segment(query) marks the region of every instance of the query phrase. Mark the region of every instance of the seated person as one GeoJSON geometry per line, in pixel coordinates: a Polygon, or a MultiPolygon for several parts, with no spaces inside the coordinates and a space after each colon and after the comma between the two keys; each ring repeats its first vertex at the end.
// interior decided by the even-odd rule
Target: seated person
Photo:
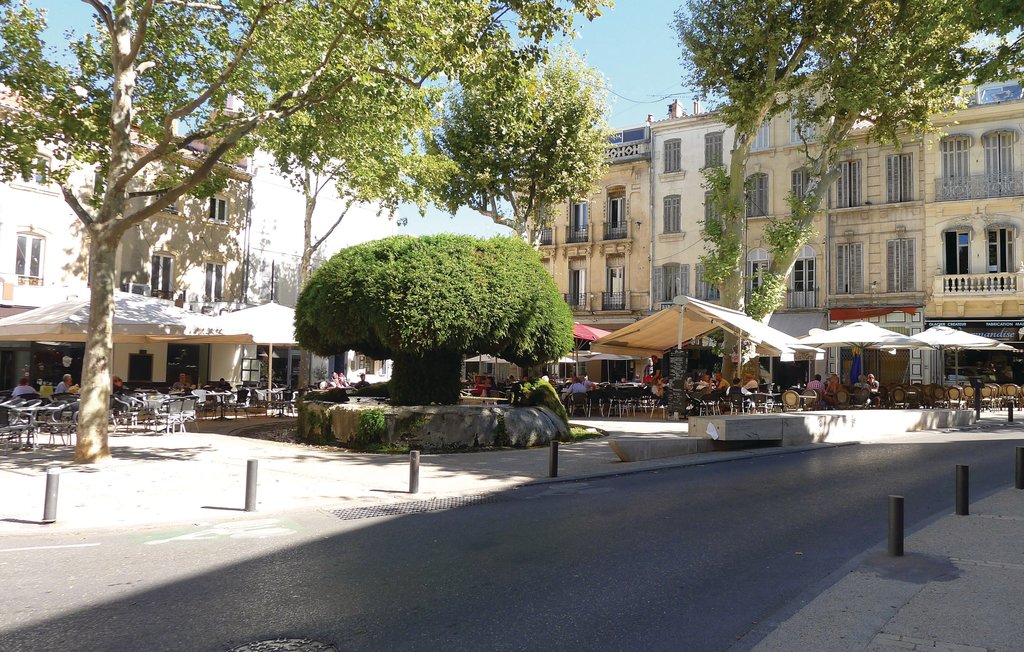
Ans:
{"type": "Polygon", "coordinates": [[[123,394],[126,390],[123,379],[115,375],[112,379],[112,392],[115,394],[123,394]]]}
{"type": "Polygon", "coordinates": [[[806,384],[806,389],[816,391],[820,394],[824,394],[826,388],[824,383],[822,382],[820,374],[815,374],[813,379],[806,384]]]}
{"type": "Polygon", "coordinates": [[[825,405],[830,408],[835,408],[837,401],[837,393],[841,386],[837,375],[833,374],[829,379],[821,398],[825,405]]]}
{"type": "Polygon", "coordinates": [[[177,381],[171,386],[171,390],[180,392],[183,391],[189,391],[191,388],[191,379],[186,373],[180,373],[177,381]]]}
{"type": "Polygon", "coordinates": [[[742,387],[750,392],[754,392],[758,390],[759,385],[757,380],[753,376],[749,374],[745,376],[742,387]]]}
{"type": "Polygon", "coordinates": [[[720,371],[716,371],[714,375],[713,384],[713,389],[724,392],[728,390],[730,386],[729,382],[725,379],[720,371]]]}
{"type": "Polygon", "coordinates": [[[54,394],[70,393],[70,389],[73,385],[73,380],[71,374],[64,374],[61,382],[56,386],[54,390],[54,394]]]}
{"type": "Polygon", "coordinates": [[[573,382],[564,389],[563,390],[563,399],[567,404],[574,395],[585,396],[587,392],[587,388],[580,377],[574,377],[573,382]]]}
{"type": "Polygon", "coordinates": [[[881,399],[880,388],[880,383],[875,378],[874,374],[868,374],[866,382],[866,385],[870,393],[870,403],[876,407],[880,406],[881,399]]]}
{"type": "Polygon", "coordinates": [[[361,389],[370,385],[370,384],[366,379],[366,373],[360,373],[359,378],[360,380],[356,382],[353,386],[357,389],[361,389]]]}
{"type": "Polygon", "coordinates": [[[11,395],[13,397],[26,397],[30,396],[33,397],[38,396],[38,392],[36,390],[30,383],[28,377],[22,377],[19,381],[17,386],[12,390],[11,395]]]}
{"type": "Polygon", "coordinates": [[[225,380],[222,376],[214,385],[214,389],[221,391],[231,391],[232,389],[231,383],[225,380]]]}
{"type": "Polygon", "coordinates": [[[651,392],[656,398],[656,405],[661,406],[666,405],[667,402],[664,390],[664,379],[661,377],[660,372],[656,372],[653,377],[649,388],[651,392]]]}

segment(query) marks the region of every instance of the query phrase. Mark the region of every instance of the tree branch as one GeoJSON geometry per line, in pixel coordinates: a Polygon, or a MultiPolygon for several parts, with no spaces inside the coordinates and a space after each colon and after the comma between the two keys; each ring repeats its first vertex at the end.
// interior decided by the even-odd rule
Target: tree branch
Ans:
{"type": "Polygon", "coordinates": [[[114,31],[113,18],[109,8],[104,5],[98,0],[81,0],[86,4],[91,6],[105,25],[112,36],[114,31]]]}
{"type": "Polygon", "coordinates": [[[310,246],[310,253],[315,252],[330,236],[340,224],[348,212],[355,201],[355,198],[349,198],[344,208],[335,221],[325,234],[310,246]]]}
{"type": "MultiPolygon", "coordinates": [[[[148,25],[148,21],[153,9],[154,0],[146,0],[145,4],[139,11],[137,15],[137,22],[136,33],[131,42],[130,50],[127,56],[127,60],[129,64],[134,63],[144,42],[148,25]]],[[[144,71],[144,69],[137,69],[137,73],[144,71]]]]}
{"type": "Polygon", "coordinates": [[[60,188],[65,201],[80,220],[87,226],[95,223],[94,218],[79,201],[70,189],[61,184],[60,188]]]}

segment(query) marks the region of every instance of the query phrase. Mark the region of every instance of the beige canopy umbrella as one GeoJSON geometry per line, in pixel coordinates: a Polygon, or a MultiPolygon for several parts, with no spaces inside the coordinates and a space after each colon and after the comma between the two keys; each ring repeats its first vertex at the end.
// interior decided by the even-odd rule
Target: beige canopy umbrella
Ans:
{"type": "Polygon", "coordinates": [[[272,391],[272,364],[274,346],[291,347],[298,346],[294,330],[295,310],[272,301],[264,304],[223,314],[219,318],[220,322],[229,328],[242,330],[250,334],[254,343],[268,346],[268,391],[272,391]]]}
{"type": "MultiPolygon", "coordinates": [[[[236,329],[220,322],[214,317],[184,310],[165,300],[128,293],[114,293],[113,343],[144,343],[175,341],[186,341],[194,343],[252,343],[252,338],[244,329],[236,329]]],[[[88,333],[88,326],[91,308],[89,299],[75,299],[34,309],[0,320],[0,341],[37,341],[86,342],[88,333]]]]}
{"type": "Polygon", "coordinates": [[[679,296],[674,299],[675,307],[667,308],[598,340],[592,344],[592,350],[599,352],[641,356],[660,355],[666,350],[719,328],[726,330],[752,343],[759,355],[778,356],[784,361],[799,359],[821,359],[824,352],[814,347],[803,345],[790,336],[766,325],[740,312],[686,296],[679,296]]]}
{"type": "MultiPolygon", "coordinates": [[[[944,326],[935,326],[911,337],[941,351],[950,350],[954,352],[955,375],[959,376],[959,350],[997,350],[1013,352],[1019,352],[1018,348],[993,339],[944,326]]],[[[945,360],[943,355],[943,362],[942,377],[945,378],[945,360]]]]}

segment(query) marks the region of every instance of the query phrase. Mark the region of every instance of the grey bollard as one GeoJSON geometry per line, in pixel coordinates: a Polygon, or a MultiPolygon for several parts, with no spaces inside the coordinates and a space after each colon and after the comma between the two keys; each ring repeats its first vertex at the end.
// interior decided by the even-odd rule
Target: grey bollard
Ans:
{"type": "Polygon", "coordinates": [[[555,439],[550,441],[549,470],[549,477],[558,477],[558,453],[559,441],[555,439]]]}
{"type": "Polygon", "coordinates": [[[889,522],[888,535],[888,556],[904,556],[904,496],[890,495],[888,498],[888,518],[889,522]]]}
{"type": "Polygon", "coordinates": [[[409,494],[415,494],[419,492],[419,477],[420,455],[420,451],[410,451],[410,465],[409,488],[409,494]]]}
{"type": "Polygon", "coordinates": [[[41,523],[46,524],[52,523],[56,521],[56,515],[58,499],[59,483],[61,467],[52,467],[47,469],[46,478],[43,519],[42,517],[41,523]]]}
{"type": "Polygon", "coordinates": [[[969,515],[969,466],[965,465],[956,465],[956,486],[955,509],[956,515],[962,516],[969,515]]]}
{"type": "Polygon", "coordinates": [[[1015,451],[1016,452],[1015,469],[1015,488],[1019,490],[1024,490],[1024,447],[1018,446],[1015,451]]]}
{"type": "Polygon", "coordinates": [[[1013,423],[1014,419],[1014,401],[1010,399],[1007,403],[1007,417],[1008,423],[1013,423]]]}
{"type": "Polygon", "coordinates": [[[245,511],[250,512],[256,511],[256,496],[257,482],[258,460],[247,460],[246,479],[245,502],[245,511]]]}

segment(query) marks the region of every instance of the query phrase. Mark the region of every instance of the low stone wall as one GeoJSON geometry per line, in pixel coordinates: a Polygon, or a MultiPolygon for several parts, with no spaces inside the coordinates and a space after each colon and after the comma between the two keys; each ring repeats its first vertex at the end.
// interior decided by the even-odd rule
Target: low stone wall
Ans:
{"type": "Polygon", "coordinates": [[[568,437],[568,427],[554,413],[543,407],[475,406],[391,406],[386,404],[352,403],[337,404],[307,401],[302,403],[299,416],[300,432],[303,439],[312,443],[329,443],[335,441],[343,445],[356,439],[358,435],[360,414],[368,410],[378,410],[382,413],[386,429],[380,436],[384,443],[404,443],[426,450],[445,450],[497,446],[529,447],[568,437]]]}

